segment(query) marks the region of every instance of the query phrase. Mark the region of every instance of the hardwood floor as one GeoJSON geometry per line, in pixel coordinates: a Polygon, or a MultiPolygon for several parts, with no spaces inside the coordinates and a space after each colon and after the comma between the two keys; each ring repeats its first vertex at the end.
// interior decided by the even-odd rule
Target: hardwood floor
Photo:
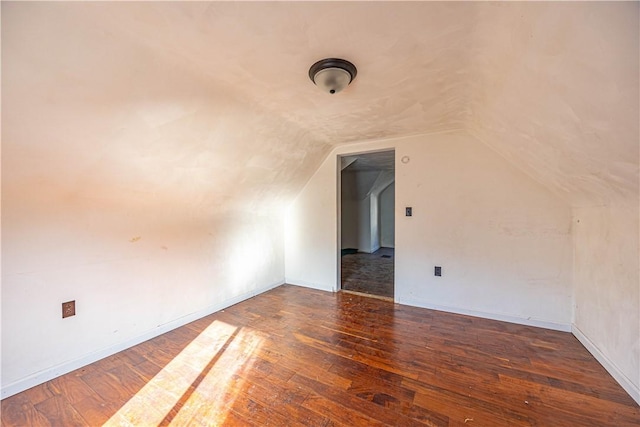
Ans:
{"type": "Polygon", "coordinates": [[[387,301],[342,293],[335,294],[285,285],[2,401],[2,426],[147,425],[195,425],[414,426],[640,426],[640,407],[632,400],[571,334],[398,305],[387,301]]]}
{"type": "Polygon", "coordinates": [[[393,299],[394,293],[394,248],[381,248],[373,253],[365,253],[361,252],[346,254],[341,257],[341,277],[342,289],[357,292],[385,297],[393,299]]]}

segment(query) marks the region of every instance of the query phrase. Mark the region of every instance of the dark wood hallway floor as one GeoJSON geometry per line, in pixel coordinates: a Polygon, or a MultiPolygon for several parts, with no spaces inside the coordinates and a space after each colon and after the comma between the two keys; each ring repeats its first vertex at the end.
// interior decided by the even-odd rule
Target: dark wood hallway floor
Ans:
{"type": "Polygon", "coordinates": [[[353,291],[368,294],[391,298],[394,296],[394,249],[384,247],[373,253],[364,253],[360,252],[347,254],[341,257],[341,281],[343,290],[353,291]]]}
{"type": "Polygon", "coordinates": [[[2,401],[2,426],[194,425],[407,426],[636,426],[640,425],[640,408],[571,334],[398,305],[387,301],[342,293],[330,293],[285,285],[2,401]]]}

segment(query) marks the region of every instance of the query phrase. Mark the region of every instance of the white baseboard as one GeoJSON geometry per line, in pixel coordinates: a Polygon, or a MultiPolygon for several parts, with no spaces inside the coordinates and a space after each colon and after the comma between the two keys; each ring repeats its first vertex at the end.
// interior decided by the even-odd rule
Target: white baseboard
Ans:
{"type": "Polygon", "coordinates": [[[458,314],[489,319],[530,326],[538,327],[565,332],[571,332],[571,325],[560,323],[520,317],[495,313],[491,313],[452,307],[444,306],[428,303],[421,301],[403,298],[396,298],[395,302],[401,304],[458,314]]]}
{"type": "Polygon", "coordinates": [[[282,285],[285,281],[278,281],[231,298],[198,311],[158,326],[153,329],[133,338],[82,357],[41,371],[6,385],[2,384],[1,397],[3,399],[90,364],[177,328],[255,296],[282,285]]]}
{"type": "Polygon", "coordinates": [[[572,333],[582,344],[623,388],[639,405],[640,403],[640,387],[632,382],[625,374],[621,372],[611,360],[599,350],[597,346],[574,324],[572,324],[572,333]]]}
{"type": "Polygon", "coordinates": [[[333,288],[302,280],[292,279],[286,278],[285,281],[288,284],[319,290],[323,291],[332,292],[336,292],[336,289],[331,289],[333,288]]]}

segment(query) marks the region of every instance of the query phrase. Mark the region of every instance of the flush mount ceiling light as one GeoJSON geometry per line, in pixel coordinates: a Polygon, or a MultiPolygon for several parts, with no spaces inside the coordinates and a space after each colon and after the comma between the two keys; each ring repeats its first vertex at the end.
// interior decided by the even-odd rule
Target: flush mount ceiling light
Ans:
{"type": "Polygon", "coordinates": [[[342,59],[334,58],[328,58],[319,61],[312,65],[309,71],[309,77],[314,83],[324,91],[333,94],[340,92],[345,88],[355,79],[357,72],[356,67],[350,62],[342,59]]]}

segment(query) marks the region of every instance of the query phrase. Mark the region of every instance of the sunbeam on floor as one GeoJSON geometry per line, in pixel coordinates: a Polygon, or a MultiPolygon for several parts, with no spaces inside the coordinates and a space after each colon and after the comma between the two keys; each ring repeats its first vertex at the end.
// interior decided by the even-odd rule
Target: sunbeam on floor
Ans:
{"type": "Polygon", "coordinates": [[[246,328],[240,328],[215,320],[106,422],[104,426],[157,425],[185,425],[191,423],[214,426],[223,424],[242,386],[243,380],[241,374],[252,367],[255,355],[261,347],[263,340],[257,333],[246,328]]]}

